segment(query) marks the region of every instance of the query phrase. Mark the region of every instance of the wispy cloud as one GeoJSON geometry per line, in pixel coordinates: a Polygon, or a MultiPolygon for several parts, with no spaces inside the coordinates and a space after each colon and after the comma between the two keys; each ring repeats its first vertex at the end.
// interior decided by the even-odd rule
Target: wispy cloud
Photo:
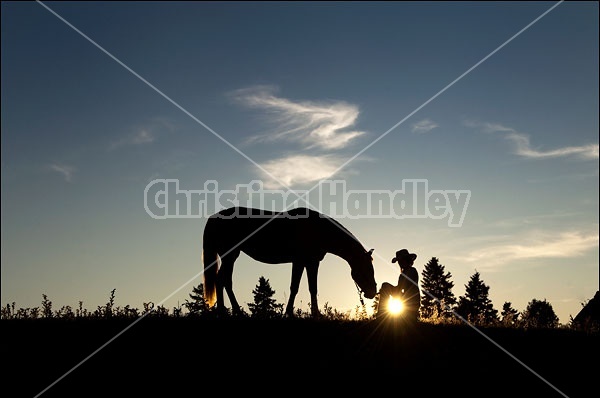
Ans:
{"type": "Polygon", "coordinates": [[[76,172],[76,168],[72,166],[64,164],[61,164],[53,163],[48,165],[50,169],[51,170],[58,173],[63,177],[66,182],[72,182],[74,173],[76,172]]]}
{"type": "Polygon", "coordinates": [[[554,158],[572,156],[576,156],[581,159],[588,160],[599,158],[599,146],[596,142],[580,146],[572,146],[564,147],[548,150],[532,149],[529,136],[521,133],[509,127],[493,123],[480,123],[468,122],[467,125],[471,127],[480,127],[483,132],[490,133],[505,133],[504,137],[514,144],[514,154],[527,158],[535,159],[554,158]]]}
{"type": "Polygon", "coordinates": [[[109,150],[113,150],[125,146],[150,144],[156,141],[161,134],[165,132],[169,132],[173,131],[173,126],[167,121],[163,119],[156,119],[140,127],[138,127],[132,132],[119,139],[114,141],[109,144],[109,150]]]}
{"type": "Polygon", "coordinates": [[[413,133],[423,134],[428,132],[435,128],[439,127],[439,125],[431,120],[429,119],[424,119],[412,125],[411,129],[413,133]]]}
{"type": "Polygon", "coordinates": [[[554,212],[556,213],[539,214],[535,215],[512,217],[513,218],[500,219],[491,223],[492,226],[497,227],[509,228],[527,225],[533,225],[550,222],[563,223],[567,219],[568,219],[582,215],[578,212],[554,212]]]}
{"type": "Polygon", "coordinates": [[[506,138],[512,141],[516,147],[515,152],[517,155],[529,158],[551,158],[575,155],[583,159],[598,159],[599,155],[599,144],[589,144],[581,146],[570,146],[551,150],[543,151],[536,150],[531,148],[529,137],[525,135],[514,132],[511,133],[507,134],[506,138]]]}
{"type": "Polygon", "coordinates": [[[141,130],[134,135],[133,135],[131,143],[136,145],[154,142],[156,138],[154,134],[150,131],[146,130],[141,130]]]}
{"type": "Polygon", "coordinates": [[[296,101],[278,96],[276,88],[272,86],[254,86],[233,91],[229,93],[230,98],[243,106],[264,111],[262,115],[270,126],[269,131],[249,137],[245,144],[252,144],[268,142],[279,142],[299,144],[303,152],[299,154],[288,154],[264,161],[257,170],[263,179],[264,187],[271,189],[284,185],[289,187],[311,183],[331,177],[345,161],[339,155],[339,151],[347,147],[357,139],[367,133],[353,128],[358,118],[359,110],[357,106],[343,101],[296,101]]]}
{"type": "Polygon", "coordinates": [[[350,129],[356,123],[359,113],[358,106],[341,101],[320,102],[316,101],[294,101],[275,95],[275,88],[270,86],[257,86],[238,90],[231,93],[232,98],[246,106],[265,110],[270,118],[269,122],[277,125],[273,131],[253,136],[249,138],[248,142],[281,140],[301,143],[305,149],[316,148],[320,149],[333,150],[346,147],[355,139],[365,134],[366,132],[350,129]]]}
{"type": "Polygon", "coordinates": [[[111,142],[109,146],[109,149],[113,150],[124,146],[148,144],[153,142],[157,139],[154,133],[145,129],[140,130],[115,141],[111,142]]]}
{"type": "MultiPolygon", "coordinates": [[[[289,156],[270,160],[260,165],[273,176],[289,187],[296,185],[307,184],[331,177],[344,160],[334,155],[319,155],[315,156],[307,155],[293,155],[289,156]]],[[[265,188],[270,189],[280,188],[281,184],[268,175],[263,175],[265,188]]]]}
{"type": "Polygon", "coordinates": [[[465,261],[473,263],[477,263],[479,267],[491,267],[504,264],[511,261],[516,260],[551,258],[568,258],[583,255],[587,250],[598,249],[599,237],[598,232],[585,232],[573,230],[554,234],[546,232],[535,231],[526,236],[520,237],[515,243],[513,235],[513,242],[506,242],[494,245],[488,245],[472,251],[465,256],[465,261]]]}

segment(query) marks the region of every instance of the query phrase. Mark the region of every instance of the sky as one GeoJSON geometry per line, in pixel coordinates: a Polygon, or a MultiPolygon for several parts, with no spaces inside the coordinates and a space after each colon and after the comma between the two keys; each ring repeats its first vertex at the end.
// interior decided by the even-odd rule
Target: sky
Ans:
{"type": "MultiPolygon", "coordinates": [[[[144,302],[161,303],[169,309],[183,304],[194,286],[202,282],[202,235],[209,209],[172,218],[173,202],[160,215],[155,189],[170,180],[186,191],[236,192],[241,187],[294,199],[296,190],[308,191],[308,205],[338,219],[373,253],[376,282],[396,283],[399,270],[390,260],[401,247],[418,255],[415,265],[420,274],[433,256],[450,272],[456,298],[463,295],[470,277],[478,271],[498,311],[506,301],[521,312],[532,299],[547,300],[565,325],[599,289],[598,204],[598,4],[594,2],[125,2],[2,2],[1,25],[1,303],[24,308],[39,306],[45,293],[57,309],[64,305],[92,309],[107,302],[111,290],[116,288],[116,305],[142,308],[144,302]],[[394,199],[389,206],[367,200],[374,191],[394,199]]],[[[242,254],[236,263],[233,280],[237,300],[247,309],[260,276],[267,278],[279,303],[287,302],[292,264],[262,264],[242,254]]],[[[328,253],[319,267],[319,306],[328,305],[340,311],[354,311],[360,302],[347,262],[328,253]]],[[[295,306],[308,311],[310,299],[304,274],[295,306]]],[[[262,207],[280,211],[286,204],[273,200],[262,207]]]]}

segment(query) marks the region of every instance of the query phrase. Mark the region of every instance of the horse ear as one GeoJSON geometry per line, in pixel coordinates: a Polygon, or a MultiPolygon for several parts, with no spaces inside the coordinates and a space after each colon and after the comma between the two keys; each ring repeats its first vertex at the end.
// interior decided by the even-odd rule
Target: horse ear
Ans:
{"type": "Polygon", "coordinates": [[[368,253],[370,255],[373,253],[374,249],[373,248],[369,250],[368,253]]]}

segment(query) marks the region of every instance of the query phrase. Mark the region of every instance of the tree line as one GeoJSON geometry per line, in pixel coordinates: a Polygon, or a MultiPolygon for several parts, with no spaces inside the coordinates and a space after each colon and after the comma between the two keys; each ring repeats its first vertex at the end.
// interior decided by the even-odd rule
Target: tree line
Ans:
{"type": "MultiPolygon", "coordinates": [[[[432,257],[425,265],[420,282],[421,298],[420,321],[438,324],[455,324],[467,322],[477,326],[494,326],[528,328],[556,328],[561,326],[551,304],[545,299],[532,299],[522,313],[516,310],[509,301],[504,301],[500,313],[494,306],[489,296],[490,287],[483,281],[479,272],[475,270],[465,287],[465,294],[457,298],[453,292],[454,284],[451,273],[445,269],[437,257],[432,257]]],[[[1,319],[27,319],[50,318],[72,319],[81,318],[136,318],[140,316],[165,317],[216,317],[215,309],[210,307],[204,298],[203,283],[194,287],[185,302],[170,310],[162,305],[155,306],[153,302],[143,303],[143,310],[128,306],[121,307],[115,305],[115,288],[111,291],[107,303],[93,311],[83,308],[83,302],[79,301],[78,307],[74,309],[67,305],[55,311],[52,307],[52,303],[44,293],[41,307],[16,309],[15,303],[7,304],[1,308],[1,319]]],[[[284,317],[284,305],[274,298],[275,292],[266,278],[261,276],[253,291],[253,302],[247,304],[249,313],[242,309],[241,316],[259,319],[275,319],[284,317]]],[[[371,319],[374,315],[369,315],[363,300],[353,311],[342,312],[332,308],[327,302],[321,310],[322,318],[332,320],[347,321],[371,319]]],[[[311,318],[310,312],[298,307],[295,312],[296,318],[311,318]]],[[[376,296],[373,303],[373,312],[376,313],[380,298],[376,296]]],[[[567,327],[577,329],[580,325],[575,324],[572,316],[567,327]]]]}
{"type": "Polygon", "coordinates": [[[439,260],[437,257],[432,257],[425,266],[421,286],[422,294],[420,314],[421,319],[436,322],[466,321],[478,326],[497,326],[535,328],[555,328],[559,326],[559,319],[555,313],[551,304],[545,299],[532,299],[523,312],[517,311],[509,301],[505,301],[499,314],[489,297],[490,286],[484,283],[479,272],[474,271],[465,287],[465,294],[456,298],[453,292],[454,283],[451,279],[452,275],[439,260]]]}

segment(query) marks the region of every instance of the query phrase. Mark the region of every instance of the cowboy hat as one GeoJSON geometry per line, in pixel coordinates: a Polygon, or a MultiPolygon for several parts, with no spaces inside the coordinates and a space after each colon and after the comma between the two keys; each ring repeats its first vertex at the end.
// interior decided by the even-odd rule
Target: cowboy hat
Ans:
{"type": "Polygon", "coordinates": [[[417,255],[413,253],[409,253],[407,249],[402,249],[396,252],[396,256],[392,259],[392,263],[399,261],[400,261],[400,259],[408,260],[412,262],[416,261],[417,255]]]}

